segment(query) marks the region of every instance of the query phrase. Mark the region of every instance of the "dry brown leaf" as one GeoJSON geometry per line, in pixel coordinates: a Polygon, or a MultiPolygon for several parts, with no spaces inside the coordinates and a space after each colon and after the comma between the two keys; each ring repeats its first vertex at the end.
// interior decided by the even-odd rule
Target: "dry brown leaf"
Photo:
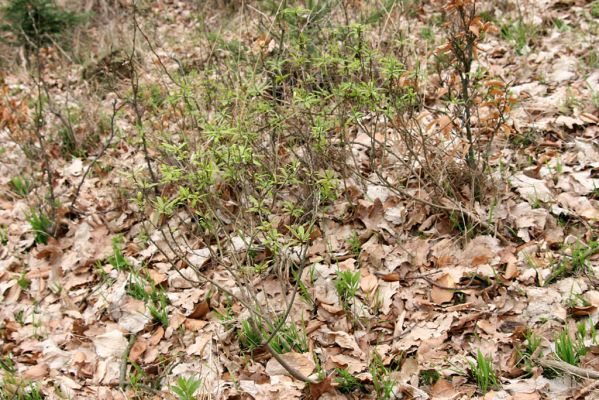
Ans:
{"type": "MultiPolygon", "coordinates": [[[[280,355],[289,365],[293,367],[305,376],[309,376],[315,370],[315,366],[311,353],[302,353],[290,352],[280,355]]],[[[267,363],[266,368],[266,373],[271,376],[278,375],[289,375],[289,373],[275,358],[271,358],[267,363]]]]}
{"type": "Polygon", "coordinates": [[[188,317],[188,318],[195,319],[202,319],[207,315],[210,310],[209,302],[205,300],[199,303],[198,303],[193,311],[188,317]]]}
{"type": "Polygon", "coordinates": [[[103,334],[96,336],[92,339],[93,344],[94,343],[98,356],[103,358],[112,357],[110,356],[117,357],[122,356],[122,355],[126,348],[128,343],[122,332],[118,330],[112,330],[103,334]]]}
{"type": "Polygon", "coordinates": [[[593,202],[587,198],[583,196],[579,196],[574,193],[561,193],[557,198],[558,202],[567,208],[571,210],[579,216],[591,220],[599,220],[599,207],[593,204],[593,202]]]}
{"type": "Polygon", "coordinates": [[[431,394],[433,399],[442,400],[452,400],[457,398],[460,394],[453,386],[450,382],[442,378],[441,378],[432,386],[431,390],[431,394]]]}
{"type": "Polygon", "coordinates": [[[131,362],[138,363],[138,362],[140,358],[146,350],[148,346],[147,342],[145,339],[141,338],[137,338],[136,342],[133,345],[130,350],[129,354],[129,358],[131,362]]]}
{"type": "MultiPolygon", "coordinates": [[[[454,291],[445,289],[435,286],[433,286],[431,290],[431,299],[434,303],[439,304],[449,302],[453,299],[454,291]]],[[[453,278],[450,274],[445,274],[435,281],[435,283],[441,286],[453,288],[455,287],[455,282],[453,278]]]]}
{"type": "Polygon", "coordinates": [[[309,384],[309,392],[311,400],[318,400],[323,394],[333,390],[332,383],[332,376],[327,376],[324,380],[318,383],[314,384],[313,383],[309,384]]]}
{"type": "Polygon", "coordinates": [[[590,305],[592,306],[588,306],[572,307],[568,308],[568,314],[571,315],[578,317],[584,316],[588,316],[593,315],[597,311],[597,307],[590,305]]]}
{"type": "Polygon", "coordinates": [[[49,370],[49,366],[45,363],[41,363],[29,368],[23,373],[23,377],[27,379],[30,379],[36,381],[48,376],[49,370]]]}
{"type": "Polygon", "coordinates": [[[347,370],[351,374],[355,374],[363,371],[367,369],[367,364],[360,360],[350,356],[343,354],[339,354],[330,356],[330,361],[347,370]]]}

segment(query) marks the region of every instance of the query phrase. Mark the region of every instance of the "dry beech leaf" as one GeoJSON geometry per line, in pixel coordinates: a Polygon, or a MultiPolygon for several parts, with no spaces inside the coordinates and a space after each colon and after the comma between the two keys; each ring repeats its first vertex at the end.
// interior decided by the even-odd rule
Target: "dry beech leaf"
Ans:
{"type": "Polygon", "coordinates": [[[209,302],[205,300],[198,304],[197,304],[194,310],[188,317],[188,318],[195,319],[202,319],[207,315],[210,310],[209,302]]]}
{"type": "Polygon", "coordinates": [[[390,282],[396,282],[401,280],[399,273],[393,272],[381,276],[381,278],[383,281],[390,282]]]}
{"type": "Polygon", "coordinates": [[[453,386],[450,382],[444,379],[440,379],[432,386],[431,391],[432,398],[439,400],[449,400],[456,399],[460,394],[453,386]]]}
{"type": "Polygon", "coordinates": [[[323,394],[328,392],[333,389],[332,384],[332,377],[328,376],[322,381],[318,383],[314,384],[309,384],[309,392],[311,400],[318,400],[323,394]]]}
{"type": "Polygon", "coordinates": [[[360,360],[350,356],[343,354],[339,354],[337,355],[331,355],[330,360],[334,363],[344,368],[351,374],[355,374],[364,371],[367,367],[366,363],[360,360]]]}
{"type": "Polygon", "coordinates": [[[142,338],[138,338],[131,348],[130,351],[129,355],[129,359],[133,362],[137,363],[140,358],[142,355],[146,350],[148,346],[147,342],[146,340],[142,338]]]}
{"type": "Polygon", "coordinates": [[[360,282],[360,287],[364,293],[368,294],[370,293],[374,293],[378,285],[378,281],[375,275],[374,275],[368,271],[366,273],[362,274],[362,276],[360,282]]]}
{"type": "MultiPolygon", "coordinates": [[[[431,299],[434,303],[439,304],[449,302],[453,299],[454,291],[441,288],[437,286],[433,286],[431,290],[431,299]]],[[[455,288],[455,282],[453,278],[449,274],[445,274],[435,281],[435,283],[441,286],[455,288]]]]}
{"type": "MultiPolygon", "coordinates": [[[[305,376],[309,376],[314,370],[315,366],[310,353],[304,353],[288,352],[290,353],[281,354],[281,356],[289,365],[293,367],[305,376]]],[[[278,375],[289,375],[289,373],[275,358],[271,358],[267,363],[266,368],[266,373],[271,376],[278,375]]]]}
{"type": "Polygon", "coordinates": [[[588,306],[574,307],[568,308],[568,313],[571,315],[579,317],[584,316],[588,316],[592,315],[597,311],[597,307],[590,305],[592,306],[588,306]]]}
{"type": "Polygon", "coordinates": [[[41,363],[29,368],[23,373],[23,377],[29,379],[34,380],[38,380],[47,376],[48,376],[49,370],[49,365],[45,363],[41,363]]]}
{"type": "Polygon", "coordinates": [[[122,355],[127,346],[127,340],[124,336],[123,333],[117,330],[113,330],[100,335],[99,335],[92,339],[96,349],[98,356],[105,358],[113,356],[114,357],[118,357],[122,355]]]}

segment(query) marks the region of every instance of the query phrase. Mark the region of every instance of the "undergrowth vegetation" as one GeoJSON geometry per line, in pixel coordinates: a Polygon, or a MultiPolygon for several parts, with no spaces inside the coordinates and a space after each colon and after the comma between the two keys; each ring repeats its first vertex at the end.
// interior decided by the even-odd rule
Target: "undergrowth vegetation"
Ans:
{"type": "MultiPolygon", "coordinates": [[[[500,203],[501,192],[507,192],[512,165],[504,164],[501,152],[510,145],[523,152],[548,141],[515,126],[510,117],[519,100],[504,73],[499,75],[482,54],[488,37],[505,41],[519,57],[532,53],[544,32],[525,18],[499,20],[473,0],[448,0],[430,17],[430,24],[418,30],[416,43],[405,20],[423,18],[421,1],[384,1],[375,6],[335,0],[257,1],[241,7],[252,15],[252,35],[234,35],[225,23],[237,23],[234,1],[222,6],[223,22],[215,22],[198,4],[190,39],[202,49],[200,58],[171,56],[153,35],[151,2],[135,2],[122,13],[130,29],[128,43],[57,77],[49,73],[63,62],[68,66],[84,52],[69,34],[85,20],[83,12],[70,11],[51,0],[9,0],[2,10],[3,30],[9,33],[10,45],[23,47],[23,67],[29,86],[24,88],[1,81],[2,131],[28,160],[30,170],[8,178],[6,199],[27,202],[29,209],[14,211],[25,215],[29,237],[18,248],[38,260],[62,262],[61,240],[101,241],[106,248],[81,264],[65,256],[71,272],[88,270],[97,293],[118,285],[118,295],[130,299],[126,305],[101,298],[92,305],[109,304],[105,319],[119,317],[127,305],[136,311],[125,327],[143,319],[142,328],[129,332],[118,376],[118,388],[155,394],[176,363],[172,354],[143,367],[140,348],[165,336],[179,339],[204,327],[202,319],[209,313],[219,323],[218,334],[234,336],[234,359],[250,369],[261,362],[308,385],[313,394],[328,387],[352,396],[390,399],[398,397],[398,376],[421,356],[392,346],[411,330],[401,327],[407,312],[461,311],[482,305],[473,295],[479,288],[486,303],[498,295],[510,300],[509,281],[519,277],[513,267],[525,257],[536,273],[521,280],[541,290],[563,279],[584,277],[593,283],[593,261],[599,249],[595,232],[550,243],[561,254],[550,262],[518,254],[536,220],[514,221],[515,228],[500,223],[495,213],[510,214],[500,203]],[[463,256],[476,236],[498,241],[469,259],[472,268],[502,259],[486,276],[477,270],[454,277],[429,278],[432,273],[417,274],[419,267],[442,267],[452,257],[436,253],[431,263],[406,237],[413,234],[421,242],[440,232],[434,244],[456,241],[463,244],[463,256]],[[361,357],[362,373],[354,373],[351,362],[332,364],[310,339],[323,313],[360,338],[326,339],[361,357]],[[382,294],[379,278],[397,290],[419,280],[431,286],[430,298],[410,297],[404,302],[382,294]],[[382,216],[390,207],[405,227],[405,236],[393,232],[382,216]],[[111,181],[111,195],[90,199],[89,194],[107,175],[111,181]],[[395,245],[407,256],[390,258],[393,267],[383,273],[385,258],[395,245]],[[181,300],[168,289],[175,282],[179,290],[193,290],[193,300],[181,300]],[[106,222],[120,206],[128,211],[118,222],[106,222]],[[517,242],[510,254],[486,254],[517,242]],[[401,312],[380,317],[379,310],[400,307],[401,312]],[[347,224],[348,231],[337,236],[331,226],[347,224]],[[537,263],[551,264],[549,273],[537,273],[537,263]],[[68,86],[79,78],[87,82],[75,91],[68,86]],[[329,250],[333,240],[347,252],[329,250]],[[125,154],[117,163],[106,156],[125,154]],[[376,264],[375,274],[362,266],[376,264]],[[185,317],[177,309],[192,307],[185,317]],[[91,218],[90,208],[101,210],[91,218]],[[384,237],[386,245],[373,244],[384,237]],[[144,253],[143,262],[133,256],[144,253]]],[[[466,359],[458,375],[471,386],[469,394],[501,390],[503,376],[537,377],[545,339],[552,341],[553,359],[578,368],[595,337],[593,320],[551,338],[526,330],[514,331],[510,373],[496,368],[497,358],[477,351],[475,359],[466,359]]],[[[182,400],[204,396],[206,376],[179,370],[176,380],[163,386],[182,400]]],[[[83,338],[83,311],[69,304],[68,296],[59,282],[63,271],[55,267],[38,272],[50,280],[51,295],[71,307],[73,331],[83,338]]],[[[35,383],[17,379],[11,363],[2,361],[4,396],[10,391],[21,398],[42,398],[35,383]]],[[[447,384],[448,371],[414,368],[416,381],[427,390],[447,384]]],[[[15,262],[10,271],[23,294],[46,289],[15,262]]],[[[498,331],[499,321],[481,328],[475,324],[482,312],[455,329],[473,341],[480,341],[479,332],[498,331]]],[[[578,317],[594,312],[590,303],[571,289],[568,312],[578,317]]],[[[573,113],[584,105],[568,89],[560,112],[573,113]]],[[[527,205],[536,217],[545,215],[548,202],[537,196],[527,205]]],[[[566,167],[560,158],[550,171],[558,185],[566,167]]],[[[565,212],[547,221],[551,228],[576,218],[565,212]]],[[[235,388],[241,388],[234,367],[220,366],[235,388]]],[[[564,33],[572,28],[557,18],[553,28],[564,33]]],[[[0,228],[0,244],[9,243],[4,221],[0,228]]],[[[195,342],[190,351],[203,352],[206,343],[195,342]]],[[[544,164],[526,174],[536,180],[544,164]]],[[[99,29],[92,20],[85,30],[99,29]]]]}

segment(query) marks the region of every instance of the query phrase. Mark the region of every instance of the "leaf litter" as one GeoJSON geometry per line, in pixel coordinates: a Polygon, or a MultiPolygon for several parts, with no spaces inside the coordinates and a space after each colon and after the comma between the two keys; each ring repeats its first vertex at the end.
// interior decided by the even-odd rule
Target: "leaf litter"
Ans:
{"type": "MultiPolygon", "coordinates": [[[[47,398],[131,398],[131,388],[121,392],[123,356],[162,385],[147,392],[149,398],[167,398],[178,377],[201,376],[204,392],[218,398],[375,398],[365,392],[343,393],[336,371],[345,370],[368,388],[386,371],[396,398],[456,399],[477,396],[468,372],[477,349],[490,356],[501,377],[501,387],[480,396],[486,399],[550,399],[577,396],[588,382],[557,374],[544,374],[538,365],[515,376],[512,354],[523,349],[522,331],[538,336],[546,353],[560,330],[572,328],[572,321],[586,321],[589,328],[599,323],[599,294],[596,275],[599,271],[598,252],[588,253],[584,274],[571,274],[545,284],[560,263],[572,263],[577,242],[596,240],[599,215],[598,112],[578,105],[564,110],[569,90],[577,90],[580,97],[591,96],[590,90],[599,90],[597,71],[585,77],[568,40],[575,32],[558,33],[553,30],[525,55],[514,54],[498,34],[489,37],[489,66],[514,79],[512,91],[524,98],[512,117],[519,136],[536,131],[535,142],[521,148],[506,143],[500,154],[510,163],[509,189],[505,190],[490,218],[495,224],[515,231],[509,245],[486,233],[464,240],[445,218],[419,203],[400,198],[377,183],[353,188],[354,215],[340,198],[320,228],[324,236],[311,244],[310,265],[300,278],[312,300],[297,299],[289,318],[306,340],[305,352],[289,351],[280,356],[305,375],[323,378],[319,385],[307,385],[289,376],[288,371],[259,347],[248,358],[235,325],[244,319],[241,306],[223,295],[192,284],[197,278],[193,268],[172,269],[167,241],[158,233],[144,249],[134,240],[143,221],[135,221],[135,205],[119,204],[112,189],[120,178],[116,172],[86,180],[79,203],[87,215],[69,223],[64,237],[33,249],[33,236],[27,217],[29,207],[23,198],[0,201],[0,224],[8,228],[7,244],[0,254],[0,343],[5,357],[9,354],[16,376],[40,384],[47,398]],[[358,272],[357,296],[351,301],[352,316],[346,312],[335,287],[338,271],[358,272]],[[146,300],[158,286],[168,298],[167,325],[156,320],[146,300]],[[112,261],[117,237],[123,237],[122,266],[112,261]],[[352,254],[347,244],[355,232],[360,243],[359,254],[352,254]],[[436,371],[436,379],[427,383],[425,371],[436,371]]],[[[534,1],[527,3],[527,14],[545,22],[547,9],[553,18],[584,21],[584,2],[534,1]]],[[[159,2],[153,14],[174,37],[193,21],[185,1],[170,9],[159,2]],[[174,26],[162,12],[182,23],[174,26]]],[[[289,301],[287,289],[271,276],[256,283],[262,304],[282,312],[289,301]]],[[[240,290],[224,269],[211,263],[210,248],[200,248],[187,255],[192,265],[211,271],[211,279],[233,290],[240,290]]],[[[8,179],[24,168],[23,155],[16,149],[2,154],[0,185],[8,189],[8,179]]],[[[56,185],[75,185],[90,161],[76,158],[62,166],[56,185]]],[[[110,151],[113,168],[131,171],[131,166],[144,164],[131,151],[110,151]]],[[[597,343],[588,337],[590,350],[581,363],[586,369],[599,370],[597,343]]],[[[351,149],[357,160],[366,156],[362,147],[351,149]]],[[[15,148],[3,132],[2,148],[15,148]]],[[[579,25],[581,32],[598,31],[596,26],[579,25]]],[[[183,54],[188,50],[183,44],[171,51],[183,54]]],[[[355,142],[364,144],[369,138],[357,135],[355,142]]],[[[243,252],[243,244],[236,240],[233,247],[243,252]]],[[[424,15],[432,5],[426,3],[421,10],[424,15]]],[[[125,363],[128,374],[136,369],[125,363]]],[[[152,299],[154,309],[160,301],[152,299]]]]}

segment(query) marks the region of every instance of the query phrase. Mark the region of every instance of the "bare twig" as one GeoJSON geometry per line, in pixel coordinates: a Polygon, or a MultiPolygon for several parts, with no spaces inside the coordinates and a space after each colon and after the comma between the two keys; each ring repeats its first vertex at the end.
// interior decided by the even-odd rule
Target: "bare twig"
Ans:
{"type": "Polygon", "coordinates": [[[113,103],[113,110],[111,118],[110,129],[111,130],[110,135],[100,151],[88,166],[83,175],[77,187],[71,202],[70,208],[73,209],[76,202],[79,196],[80,192],[85,180],[91,169],[99,159],[100,159],[111,144],[116,132],[115,125],[115,119],[118,112],[122,106],[117,107],[116,100],[113,103]]]}
{"type": "Polygon", "coordinates": [[[587,369],[572,365],[560,360],[556,360],[542,359],[538,358],[534,360],[540,365],[545,368],[557,369],[571,375],[583,378],[599,380],[599,371],[587,369]]]}
{"type": "Polygon", "coordinates": [[[129,338],[128,344],[122,356],[120,371],[119,378],[119,386],[122,390],[127,386],[126,379],[127,368],[129,355],[132,348],[135,342],[136,338],[136,334],[131,334],[129,338]]]}

